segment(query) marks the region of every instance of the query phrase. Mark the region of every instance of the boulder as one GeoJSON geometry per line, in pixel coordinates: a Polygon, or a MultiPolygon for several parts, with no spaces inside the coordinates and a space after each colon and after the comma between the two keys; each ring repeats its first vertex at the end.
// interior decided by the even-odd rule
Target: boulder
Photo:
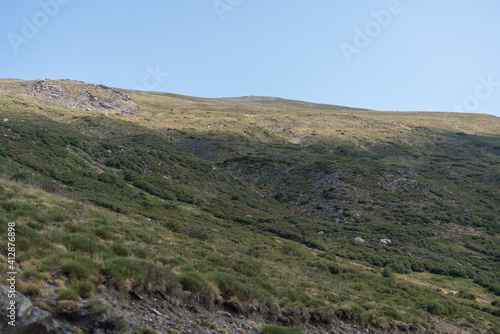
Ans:
{"type": "Polygon", "coordinates": [[[366,241],[360,237],[357,237],[353,239],[355,240],[353,241],[363,243],[366,241]]]}
{"type": "Polygon", "coordinates": [[[28,298],[21,294],[16,292],[14,298],[9,298],[9,287],[0,284],[0,316],[2,320],[0,323],[0,333],[11,334],[42,334],[55,333],[54,323],[52,314],[34,306],[28,298]],[[15,326],[9,325],[8,321],[12,321],[7,317],[9,310],[7,309],[11,304],[11,300],[15,301],[15,326]]]}
{"type": "Polygon", "coordinates": [[[380,243],[388,245],[386,244],[389,244],[393,242],[389,239],[385,238],[381,239],[380,238],[380,243]]]}

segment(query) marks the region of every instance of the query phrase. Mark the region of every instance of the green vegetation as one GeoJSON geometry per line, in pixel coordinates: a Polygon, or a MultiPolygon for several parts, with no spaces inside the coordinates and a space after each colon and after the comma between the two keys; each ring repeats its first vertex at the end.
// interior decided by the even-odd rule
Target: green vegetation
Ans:
{"type": "Polygon", "coordinates": [[[59,297],[64,300],[78,300],[79,298],[78,293],[74,290],[70,288],[66,288],[59,291],[59,297]]]}
{"type": "Polygon", "coordinates": [[[261,333],[264,334],[301,334],[303,333],[300,329],[296,328],[289,328],[277,326],[273,326],[267,325],[261,329],[261,333]]]}
{"type": "MultiPolygon", "coordinates": [[[[473,331],[485,331],[500,327],[498,297],[500,293],[500,210],[498,203],[500,184],[500,121],[493,116],[466,114],[388,113],[365,110],[347,110],[337,107],[282,100],[201,99],[167,94],[127,92],[139,107],[131,114],[103,114],[38,105],[15,81],[1,80],[0,85],[0,229],[5,230],[9,221],[15,221],[22,290],[35,296],[46,283],[58,286],[59,298],[69,300],[89,299],[104,289],[113,289],[125,296],[131,293],[199,303],[208,308],[221,308],[244,314],[258,313],[296,327],[306,323],[321,326],[340,319],[385,330],[393,328],[433,328],[436,318],[473,331]]],[[[289,327],[264,326],[262,333],[301,333],[289,327]]],[[[78,90],[81,83],[53,81],[69,91],[78,90]]],[[[1,266],[5,266],[6,243],[2,240],[0,251],[1,266]]]]}
{"type": "Polygon", "coordinates": [[[153,329],[149,327],[146,327],[141,330],[141,334],[156,334],[156,331],[153,329]]]}

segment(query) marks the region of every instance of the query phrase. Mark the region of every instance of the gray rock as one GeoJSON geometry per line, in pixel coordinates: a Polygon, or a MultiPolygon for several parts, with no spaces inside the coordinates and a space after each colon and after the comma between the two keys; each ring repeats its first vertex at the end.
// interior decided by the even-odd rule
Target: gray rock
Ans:
{"type": "Polygon", "coordinates": [[[223,311],[218,311],[217,314],[218,314],[225,317],[230,318],[232,318],[232,316],[229,312],[223,311]]]}
{"type": "Polygon", "coordinates": [[[363,243],[366,241],[360,237],[357,237],[353,239],[355,240],[353,241],[363,243]]]}
{"type": "Polygon", "coordinates": [[[0,285],[0,317],[2,318],[2,322],[0,322],[0,332],[7,334],[46,334],[56,332],[52,315],[48,312],[42,310],[32,304],[30,300],[20,293],[15,292],[14,298],[9,298],[9,288],[4,285],[0,285]],[[7,308],[11,305],[11,301],[15,301],[15,319],[11,318],[6,317],[11,313],[7,308]],[[12,320],[15,320],[15,326],[9,325],[8,321],[12,320]],[[7,322],[3,320],[7,318],[7,322]]]}
{"type": "Polygon", "coordinates": [[[389,244],[393,242],[389,239],[385,238],[381,239],[380,238],[380,243],[385,244],[389,244]]]}
{"type": "Polygon", "coordinates": [[[162,313],[161,313],[157,310],[154,308],[153,307],[152,312],[153,312],[159,316],[162,316],[162,313]]]}

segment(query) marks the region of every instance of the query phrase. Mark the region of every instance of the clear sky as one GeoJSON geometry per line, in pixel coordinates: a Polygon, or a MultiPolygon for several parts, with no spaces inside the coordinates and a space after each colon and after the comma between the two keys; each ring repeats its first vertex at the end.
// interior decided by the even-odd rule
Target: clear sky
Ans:
{"type": "Polygon", "coordinates": [[[25,79],[66,78],[124,88],[141,88],[204,97],[223,97],[249,95],[261,95],[382,110],[446,111],[451,110],[500,115],[500,1],[496,0],[299,0],[136,0],[25,0],[21,1],[1,1],[0,10],[0,77],[25,79]]]}

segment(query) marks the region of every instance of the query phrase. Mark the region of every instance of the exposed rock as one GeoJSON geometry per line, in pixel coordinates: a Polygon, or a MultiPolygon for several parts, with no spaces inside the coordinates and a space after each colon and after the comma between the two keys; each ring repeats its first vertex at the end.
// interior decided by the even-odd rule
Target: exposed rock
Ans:
{"type": "Polygon", "coordinates": [[[154,312],[156,315],[161,316],[162,316],[162,313],[157,310],[154,308],[153,307],[152,312],[154,312]]]}
{"type": "Polygon", "coordinates": [[[55,328],[52,316],[51,314],[34,306],[30,300],[23,295],[16,292],[14,298],[9,298],[9,287],[0,284],[0,316],[2,320],[0,323],[0,332],[7,334],[36,334],[55,333],[55,328]],[[15,301],[15,318],[9,318],[8,316],[12,312],[7,308],[11,306],[11,301],[15,301]],[[9,325],[8,321],[10,321],[15,319],[14,326],[9,325]]]}
{"type": "Polygon", "coordinates": [[[360,237],[357,237],[353,239],[355,240],[353,241],[363,243],[366,241],[360,237]]]}
{"type": "Polygon", "coordinates": [[[393,242],[389,239],[385,238],[381,239],[380,238],[380,242],[383,244],[389,244],[393,242]]]}
{"type": "Polygon", "coordinates": [[[217,314],[228,318],[232,318],[232,317],[231,313],[230,313],[226,311],[219,310],[218,312],[217,310],[217,314]]]}
{"type": "Polygon", "coordinates": [[[414,186],[418,185],[418,181],[413,179],[405,178],[407,177],[403,177],[401,178],[397,178],[399,179],[392,181],[394,182],[389,183],[389,185],[395,188],[397,188],[405,186],[414,186]]]}
{"type": "Polygon", "coordinates": [[[48,106],[56,106],[64,109],[93,112],[106,113],[112,112],[126,114],[130,114],[137,106],[130,97],[122,93],[116,89],[101,85],[78,83],[69,80],[57,81],[57,84],[46,80],[36,82],[33,86],[31,94],[35,99],[37,103],[48,106]]]}
{"type": "Polygon", "coordinates": [[[285,178],[290,176],[290,172],[296,168],[293,166],[289,167],[288,167],[283,170],[277,175],[274,178],[273,176],[273,180],[281,180],[285,178]]]}

